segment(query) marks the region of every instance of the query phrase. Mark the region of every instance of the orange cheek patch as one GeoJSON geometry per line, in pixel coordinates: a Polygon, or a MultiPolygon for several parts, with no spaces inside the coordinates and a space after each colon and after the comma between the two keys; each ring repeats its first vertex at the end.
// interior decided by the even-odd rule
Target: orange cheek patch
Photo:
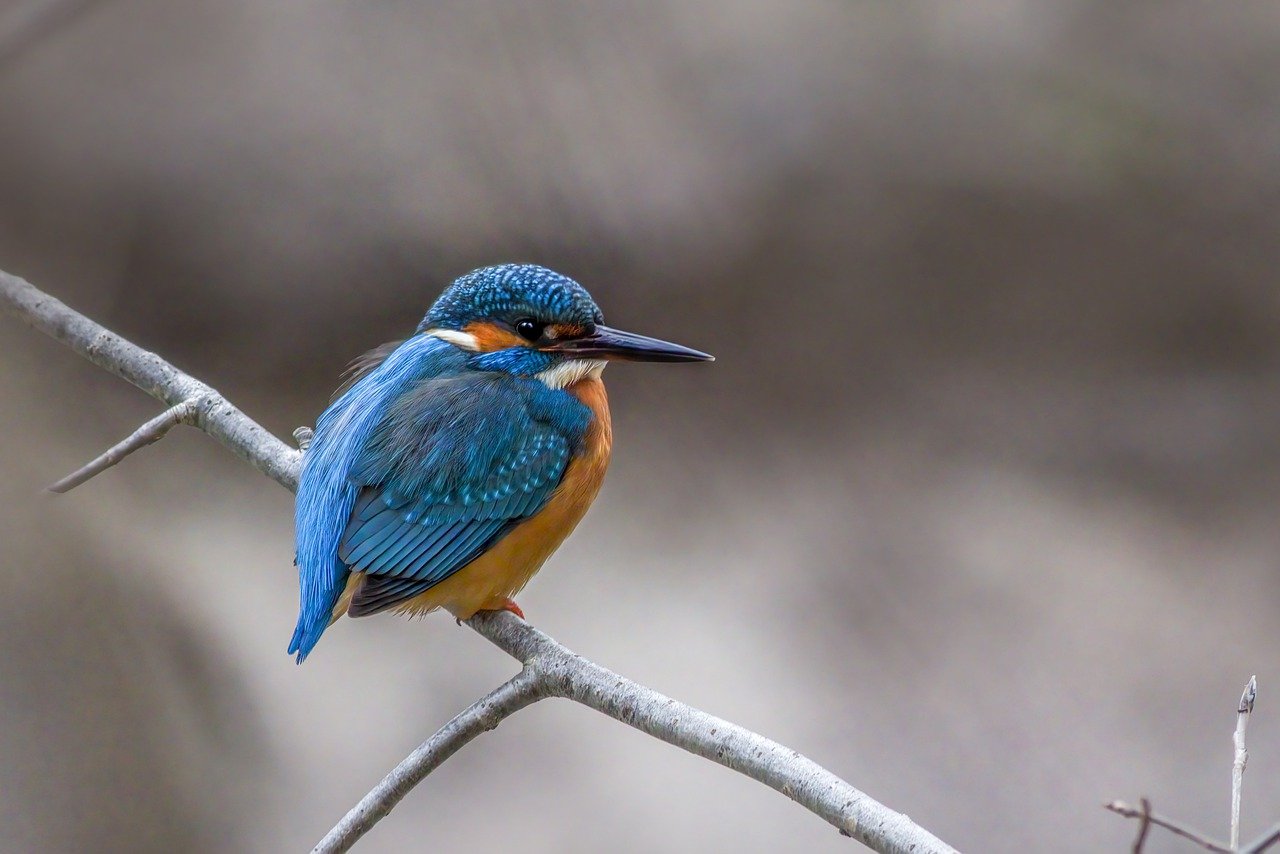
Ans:
{"type": "Polygon", "coordinates": [[[492,352],[518,346],[527,346],[528,342],[508,329],[489,322],[477,321],[466,325],[462,330],[474,338],[480,352],[492,352]]]}

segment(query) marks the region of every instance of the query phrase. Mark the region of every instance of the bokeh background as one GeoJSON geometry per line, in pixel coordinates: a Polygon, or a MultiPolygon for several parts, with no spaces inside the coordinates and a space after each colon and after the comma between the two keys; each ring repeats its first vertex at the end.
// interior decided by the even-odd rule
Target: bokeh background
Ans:
{"type": "MultiPolygon", "coordinates": [[[[578,277],[603,304],[608,321],[715,352],[714,366],[617,366],[608,371],[617,437],[614,467],[596,509],[520,600],[532,620],[568,645],[625,674],[796,747],[966,851],[1126,851],[1136,826],[1101,810],[1104,800],[1149,796],[1158,810],[1225,836],[1235,702],[1251,672],[1261,679],[1245,793],[1245,837],[1280,819],[1280,239],[1280,8],[1273,3],[1133,2],[398,2],[10,0],[0,10],[0,264],[210,382],[280,436],[314,421],[350,357],[410,330],[446,282],[481,263],[529,259],[578,277]]],[[[160,410],[158,404],[10,319],[0,319],[0,843],[4,851],[306,851],[381,775],[456,711],[512,673],[512,661],[449,619],[342,621],[301,669],[284,653],[296,609],[290,496],[194,431],[181,431],[63,498],[40,491],[160,410]]],[[[360,851],[848,851],[853,843],[771,791],[565,702],[530,708],[447,763],[366,838],[360,851]]],[[[1155,834],[1149,851],[1182,850],[1155,834]]]]}

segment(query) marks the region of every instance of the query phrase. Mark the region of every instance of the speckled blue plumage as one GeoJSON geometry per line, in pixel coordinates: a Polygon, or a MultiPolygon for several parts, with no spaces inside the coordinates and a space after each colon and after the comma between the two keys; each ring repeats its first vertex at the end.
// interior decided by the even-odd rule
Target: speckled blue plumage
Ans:
{"type": "Polygon", "coordinates": [[[507,320],[522,316],[587,326],[601,322],[600,313],[584,288],[544,267],[505,265],[472,272],[451,285],[430,310],[415,336],[404,342],[336,399],[318,420],[313,440],[304,457],[296,505],[297,561],[302,591],[299,618],[289,649],[302,662],[324,632],[352,569],[367,572],[360,613],[372,613],[410,598],[462,568],[518,523],[543,508],[584,439],[592,412],[570,393],[548,387],[532,376],[552,366],[557,357],[521,346],[489,353],[469,353],[424,332],[434,328],[459,329],[476,318],[507,320]]]}
{"type": "Polygon", "coordinates": [[[543,267],[524,264],[507,264],[477,269],[457,279],[439,298],[427,313],[419,327],[420,332],[430,328],[460,329],[469,322],[478,318],[511,319],[522,316],[529,316],[586,326],[603,323],[601,312],[588,292],[574,280],[543,267]]]}

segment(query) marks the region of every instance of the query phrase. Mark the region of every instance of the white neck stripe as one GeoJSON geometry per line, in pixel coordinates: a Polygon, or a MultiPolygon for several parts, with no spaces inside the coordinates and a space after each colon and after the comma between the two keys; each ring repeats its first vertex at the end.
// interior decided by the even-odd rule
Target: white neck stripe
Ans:
{"type": "Polygon", "coordinates": [[[426,335],[445,341],[470,352],[477,352],[481,349],[477,338],[472,334],[457,330],[435,328],[426,331],[426,335]]]}

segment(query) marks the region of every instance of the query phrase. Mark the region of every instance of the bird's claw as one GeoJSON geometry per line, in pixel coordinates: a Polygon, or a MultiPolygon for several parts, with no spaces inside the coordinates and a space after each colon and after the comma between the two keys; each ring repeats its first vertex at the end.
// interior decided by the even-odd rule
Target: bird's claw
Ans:
{"type": "Polygon", "coordinates": [[[508,611],[514,614],[522,620],[526,619],[523,611],[517,603],[512,598],[507,598],[502,600],[498,607],[492,610],[503,610],[508,611]]]}

